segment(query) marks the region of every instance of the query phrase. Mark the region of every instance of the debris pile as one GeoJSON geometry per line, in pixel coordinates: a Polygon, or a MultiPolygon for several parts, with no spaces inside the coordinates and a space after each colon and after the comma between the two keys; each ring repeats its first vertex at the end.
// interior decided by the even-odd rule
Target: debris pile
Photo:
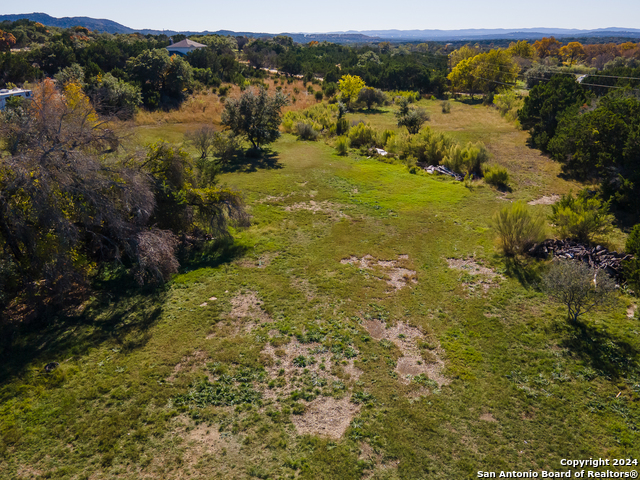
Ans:
{"type": "Polygon", "coordinates": [[[430,174],[437,173],[453,177],[456,181],[464,181],[464,176],[456,173],[444,166],[440,165],[435,166],[431,165],[422,168],[430,174]]]}
{"type": "Polygon", "coordinates": [[[528,253],[531,256],[537,258],[546,258],[550,255],[560,258],[576,260],[582,261],[586,263],[592,268],[601,269],[617,280],[623,280],[623,273],[622,262],[634,257],[629,254],[612,252],[601,246],[590,247],[571,240],[548,239],[531,248],[528,253]]]}

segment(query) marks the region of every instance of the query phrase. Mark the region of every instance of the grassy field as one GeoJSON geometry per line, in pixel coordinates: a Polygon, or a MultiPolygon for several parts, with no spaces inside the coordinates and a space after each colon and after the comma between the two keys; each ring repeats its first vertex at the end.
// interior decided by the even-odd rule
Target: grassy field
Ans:
{"type": "MultiPolygon", "coordinates": [[[[431,114],[431,128],[449,132],[461,141],[484,142],[492,154],[492,162],[509,168],[513,190],[503,194],[479,182],[472,187],[426,174],[410,175],[406,168],[353,154],[341,158],[325,143],[301,142],[287,134],[273,145],[271,162],[221,176],[221,182],[244,191],[253,225],[203,253],[162,289],[144,290],[116,279],[104,282],[99,293],[76,311],[63,312],[41,331],[14,339],[14,357],[3,366],[0,390],[0,478],[249,479],[454,479],[477,478],[477,471],[561,469],[560,459],[637,458],[640,453],[638,320],[627,316],[632,299],[622,296],[616,309],[586,316],[582,329],[567,325],[562,307],[550,302],[536,287],[543,264],[507,262],[498,254],[490,224],[492,214],[510,200],[530,201],[580,187],[560,178],[558,165],[525,146],[526,137],[489,108],[453,102],[451,114],[441,114],[438,102],[421,101],[431,114]],[[44,364],[60,362],[51,374],[42,373],[44,364]]],[[[187,125],[160,124],[138,126],[139,143],[164,139],[180,142],[187,125]]],[[[396,128],[390,109],[349,115],[383,128],[396,128]]],[[[531,207],[547,211],[547,204],[531,207]]]]}

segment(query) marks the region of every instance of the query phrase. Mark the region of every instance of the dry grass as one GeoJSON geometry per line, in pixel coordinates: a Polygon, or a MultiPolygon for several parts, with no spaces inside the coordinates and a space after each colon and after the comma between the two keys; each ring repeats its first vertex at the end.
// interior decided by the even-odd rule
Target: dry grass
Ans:
{"type": "MultiPolygon", "coordinates": [[[[219,95],[209,92],[203,93],[196,93],[190,97],[177,109],[166,111],[150,111],[142,109],[135,115],[135,125],[148,125],[186,123],[209,124],[220,125],[221,114],[224,109],[224,102],[219,95]]],[[[263,81],[271,95],[276,92],[276,87],[280,86],[285,94],[289,96],[290,104],[284,108],[283,112],[294,110],[302,110],[317,103],[313,95],[308,93],[301,80],[295,79],[290,85],[286,81],[275,84],[274,79],[270,78],[263,81]]],[[[238,86],[229,84],[230,89],[225,98],[239,98],[243,92],[238,86]]],[[[318,91],[318,86],[314,86],[318,91]]]]}

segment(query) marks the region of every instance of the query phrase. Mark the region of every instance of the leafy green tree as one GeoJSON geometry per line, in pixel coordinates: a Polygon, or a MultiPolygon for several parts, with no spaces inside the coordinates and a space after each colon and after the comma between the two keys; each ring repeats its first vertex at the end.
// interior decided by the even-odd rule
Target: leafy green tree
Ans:
{"type": "Polygon", "coordinates": [[[103,76],[97,77],[93,83],[89,86],[88,91],[96,110],[103,115],[115,115],[122,119],[128,119],[132,118],[136,110],[142,104],[142,99],[140,88],[115,77],[112,74],[108,73],[103,76]]]}
{"type": "Polygon", "coordinates": [[[345,75],[338,81],[338,87],[341,93],[341,100],[346,103],[347,106],[350,107],[352,101],[356,100],[360,91],[366,86],[364,81],[358,76],[345,75]]]}
{"type": "Polygon", "coordinates": [[[519,111],[518,118],[523,128],[529,130],[531,142],[537,148],[546,151],[550,140],[555,136],[559,116],[569,108],[583,105],[589,97],[581,85],[572,78],[564,75],[556,75],[548,82],[543,82],[533,88],[525,98],[523,108],[519,111]]]}
{"type": "Polygon", "coordinates": [[[371,109],[372,105],[383,105],[386,100],[385,94],[381,90],[370,87],[365,87],[360,90],[358,97],[358,102],[364,103],[367,105],[367,109],[371,109]]]}
{"type": "Polygon", "coordinates": [[[570,193],[564,196],[552,206],[552,213],[549,218],[552,223],[558,228],[560,235],[564,238],[571,238],[584,243],[591,243],[596,236],[604,235],[611,231],[613,222],[613,216],[609,214],[609,202],[602,202],[597,196],[591,196],[587,190],[583,190],[575,197],[570,193]]]}
{"type": "Polygon", "coordinates": [[[516,42],[511,42],[507,50],[508,53],[513,56],[516,56],[527,59],[533,59],[536,53],[535,47],[525,40],[521,40],[516,42]]]}
{"type": "Polygon", "coordinates": [[[184,58],[176,55],[170,57],[166,49],[155,49],[146,51],[134,58],[130,58],[127,62],[127,69],[132,80],[140,84],[145,102],[148,106],[152,106],[157,100],[157,95],[166,96],[173,99],[182,100],[191,84],[193,74],[192,68],[184,58]]]}
{"type": "Polygon", "coordinates": [[[239,99],[230,99],[225,102],[225,108],[222,114],[221,123],[231,129],[236,135],[245,136],[258,151],[263,145],[274,142],[280,135],[279,128],[281,121],[281,109],[289,103],[287,97],[279,91],[273,96],[269,96],[265,88],[261,87],[257,95],[251,90],[245,91],[239,99]]]}

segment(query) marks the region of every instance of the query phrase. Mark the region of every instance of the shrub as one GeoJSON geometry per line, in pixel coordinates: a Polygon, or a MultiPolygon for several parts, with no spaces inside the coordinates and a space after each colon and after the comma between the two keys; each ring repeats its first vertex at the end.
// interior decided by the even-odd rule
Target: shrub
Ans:
{"type": "Polygon", "coordinates": [[[441,102],[442,113],[443,113],[447,114],[451,112],[451,103],[448,101],[445,101],[441,102]]]}
{"type": "Polygon", "coordinates": [[[346,155],[350,146],[350,139],[346,136],[341,136],[336,139],[336,150],[339,155],[346,155]]]}
{"type": "Polygon", "coordinates": [[[323,98],[323,92],[321,91],[316,91],[314,95],[316,101],[321,102],[323,98]]]}
{"type": "Polygon", "coordinates": [[[226,85],[218,88],[218,94],[221,98],[222,97],[226,96],[229,92],[231,88],[231,86],[230,85],[226,85]]]}
{"type": "Polygon", "coordinates": [[[359,123],[351,128],[348,135],[351,142],[352,147],[368,146],[372,146],[376,144],[377,137],[376,132],[369,124],[359,123]]]}
{"type": "Polygon", "coordinates": [[[405,126],[410,134],[417,134],[424,123],[430,119],[428,113],[424,109],[418,108],[411,108],[405,114],[398,117],[398,127],[405,126]]]}
{"type": "Polygon", "coordinates": [[[368,110],[374,105],[383,105],[386,100],[386,96],[381,90],[370,87],[365,87],[360,90],[358,97],[358,102],[366,104],[368,110]]]}
{"type": "Polygon", "coordinates": [[[497,166],[492,167],[488,168],[484,171],[484,178],[485,182],[498,188],[507,188],[509,181],[509,176],[508,172],[505,168],[497,166]]]}
{"type": "Polygon", "coordinates": [[[328,83],[323,83],[322,89],[325,96],[325,97],[329,98],[335,95],[337,91],[338,87],[336,83],[330,82],[328,83]]]}
{"type": "Polygon", "coordinates": [[[624,262],[624,273],[628,283],[636,289],[636,293],[640,292],[640,224],[636,224],[633,228],[626,242],[625,249],[626,253],[633,255],[635,258],[628,260],[624,262]]]}
{"type": "Polygon", "coordinates": [[[615,283],[605,272],[591,268],[583,262],[562,259],[553,262],[548,272],[543,278],[543,289],[554,298],[568,307],[568,319],[576,325],[579,316],[598,306],[610,304],[614,299],[615,283]]]}
{"type": "Polygon", "coordinates": [[[493,217],[493,227],[498,234],[498,238],[503,252],[506,256],[514,256],[523,253],[536,243],[544,239],[545,229],[543,217],[533,214],[525,204],[521,202],[517,202],[504,207],[497,213],[493,217]]]}
{"type": "Polygon", "coordinates": [[[296,122],[295,128],[295,132],[298,137],[298,139],[303,140],[309,140],[314,141],[318,139],[319,133],[314,127],[310,121],[302,122],[296,122]]]}
{"type": "Polygon", "coordinates": [[[479,175],[482,171],[482,164],[486,162],[489,158],[488,152],[484,146],[475,144],[468,143],[464,148],[456,144],[451,145],[445,157],[442,162],[446,167],[460,174],[474,173],[479,175]]]}
{"type": "Polygon", "coordinates": [[[571,238],[584,243],[591,243],[596,236],[604,235],[612,229],[613,216],[609,214],[609,202],[602,202],[597,196],[591,196],[587,190],[583,190],[575,197],[570,193],[562,198],[552,206],[552,213],[549,220],[558,227],[560,235],[564,238],[571,238]]]}
{"type": "Polygon", "coordinates": [[[520,110],[524,104],[524,100],[513,90],[508,90],[495,96],[494,103],[502,117],[506,118],[508,121],[513,122],[517,121],[518,117],[518,110],[520,110]]]}

